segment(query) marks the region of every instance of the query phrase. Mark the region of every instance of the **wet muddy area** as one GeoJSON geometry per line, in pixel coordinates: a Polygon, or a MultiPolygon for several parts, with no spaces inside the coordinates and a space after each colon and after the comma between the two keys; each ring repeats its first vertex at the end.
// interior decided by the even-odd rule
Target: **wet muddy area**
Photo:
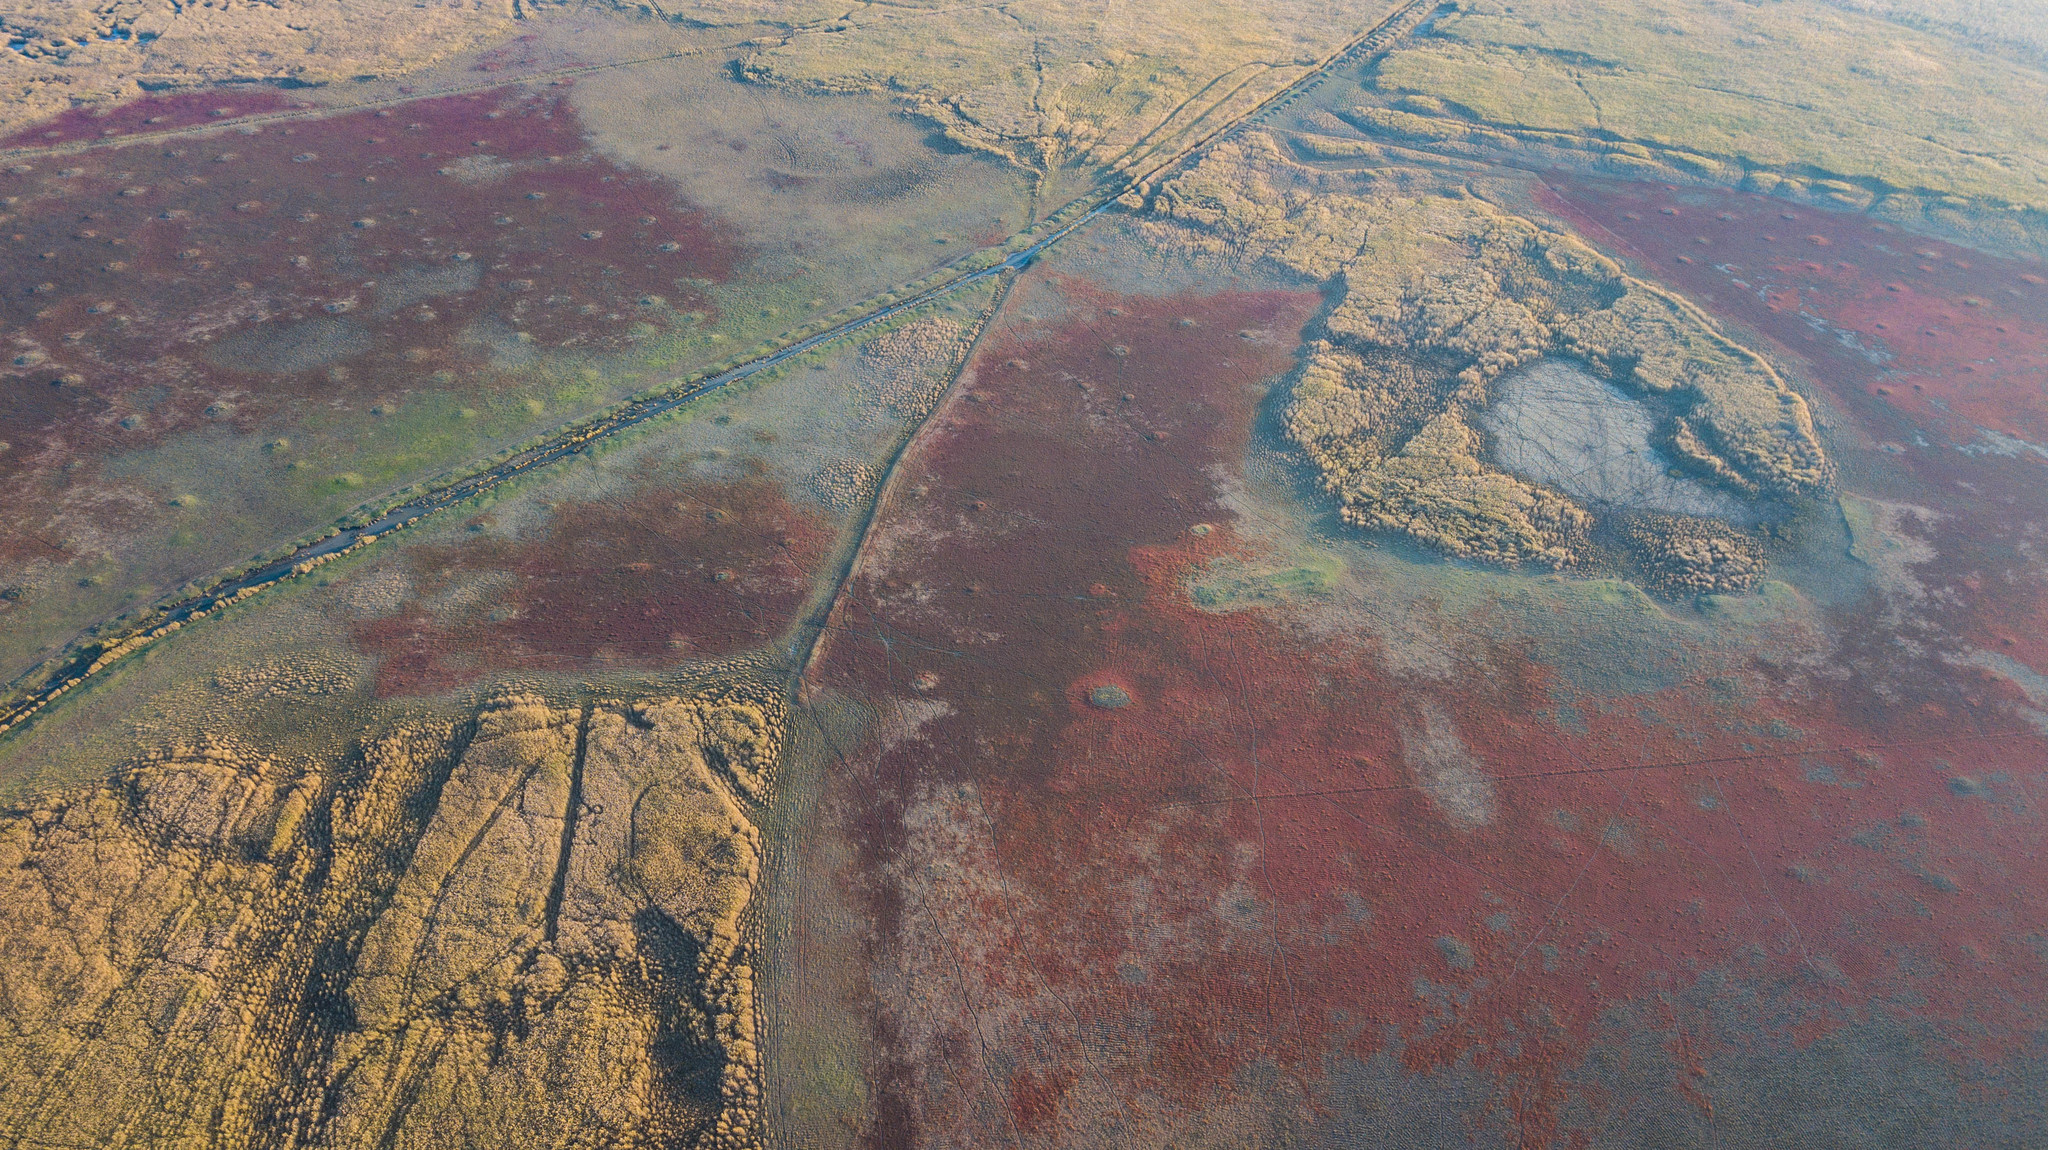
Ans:
{"type": "Polygon", "coordinates": [[[1384,603],[1437,601],[1434,665],[1311,624],[1305,603],[1340,591],[1195,599],[1206,572],[1284,568],[1295,559],[1258,553],[1269,528],[1239,489],[1260,384],[1285,372],[1316,298],[1293,293],[1121,298],[1067,283],[1068,309],[1033,323],[1013,309],[906,462],[839,615],[819,684],[869,700],[882,716],[829,794],[855,859],[838,878],[867,907],[869,1071],[880,1098],[866,1144],[993,1144],[1021,1135],[1109,1145],[1331,1137],[1370,1114],[1375,1129],[1439,1129],[1523,1145],[1618,1145],[1657,1129],[1684,1139],[1768,1143],[1793,1101],[1772,1083],[1828,1083],[1856,1064],[1882,1084],[1799,1120],[1810,1138],[1836,1140],[1872,1126],[2000,1140],[2032,1128],[2023,1070],[2044,1020],[2025,988],[2048,973],[2037,939],[2048,922],[2034,794],[2048,783],[2048,741],[1998,694],[1964,687],[1940,660],[1838,673],[1880,653],[1812,630],[1813,610],[1738,598],[1681,627],[1665,682],[1605,696],[1558,662],[1550,631],[1580,634],[1570,658],[1598,663],[1625,655],[1604,619],[1666,611],[1616,584],[1604,614],[1572,618],[1605,587],[1501,576],[1515,591],[1476,601],[1428,590],[1455,565],[1373,559],[1384,603]]]}

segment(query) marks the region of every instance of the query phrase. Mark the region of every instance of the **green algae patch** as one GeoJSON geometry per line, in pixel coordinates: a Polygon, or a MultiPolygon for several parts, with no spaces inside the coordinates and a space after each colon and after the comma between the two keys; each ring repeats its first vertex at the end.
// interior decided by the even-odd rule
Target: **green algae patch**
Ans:
{"type": "Polygon", "coordinates": [[[1347,573],[1345,565],[1337,555],[1322,553],[1301,555],[1299,563],[1281,568],[1259,569],[1235,559],[1220,559],[1206,566],[1190,583],[1187,591],[1195,607],[1210,613],[1226,613],[1261,606],[1275,606],[1328,596],[1347,573]]]}

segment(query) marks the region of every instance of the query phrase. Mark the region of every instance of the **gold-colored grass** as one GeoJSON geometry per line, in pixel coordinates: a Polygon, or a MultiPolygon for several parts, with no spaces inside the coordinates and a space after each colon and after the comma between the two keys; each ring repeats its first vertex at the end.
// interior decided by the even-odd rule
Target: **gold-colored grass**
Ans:
{"type": "Polygon", "coordinates": [[[1289,436],[1305,450],[1354,525],[1401,531],[1450,554],[1508,564],[1568,565],[1578,560],[1592,517],[1566,496],[1491,467],[1470,417],[1485,406],[1493,379],[1548,355],[1568,355],[1668,411],[1663,435],[1693,471],[1745,495],[1794,495],[1825,488],[1831,475],[1805,404],[1761,357],[1724,336],[1704,314],[1678,296],[1634,277],[1578,239],[1508,213],[1474,194],[1398,169],[1346,176],[1313,171],[1284,155],[1269,136],[1255,135],[1219,148],[1187,175],[1162,186],[1154,207],[1170,224],[1154,224],[1160,242],[1272,260],[1343,292],[1325,321],[1327,339],[1311,345],[1285,420],[1289,436]]]}
{"type": "Polygon", "coordinates": [[[757,1146],[762,1138],[752,945],[740,924],[758,883],[762,843],[754,822],[783,739],[784,716],[778,696],[732,692],[567,709],[530,695],[496,699],[467,724],[411,723],[370,736],[359,750],[321,762],[273,760],[259,748],[225,742],[149,754],[105,784],[52,794],[0,820],[0,935],[11,956],[0,978],[0,1138],[101,1146],[319,1146],[434,1147],[519,1144],[636,1145],[757,1146]]]}
{"type": "Polygon", "coordinates": [[[1520,140],[1607,152],[1608,167],[1635,161],[1650,175],[1673,168],[1714,179],[1740,179],[1750,170],[1846,183],[1845,195],[1870,187],[1932,191],[2040,209],[2048,201],[2048,76],[1971,46],[1976,37],[1953,21],[1910,28],[1881,16],[1898,5],[1734,4],[1719,0],[1668,0],[1625,6],[1481,0],[1437,21],[1432,34],[1399,45],[1372,75],[1369,90],[1385,104],[1356,110],[1353,121],[1369,130],[1412,140],[1467,140],[1480,133],[1501,144],[1503,128],[1520,140]]]}

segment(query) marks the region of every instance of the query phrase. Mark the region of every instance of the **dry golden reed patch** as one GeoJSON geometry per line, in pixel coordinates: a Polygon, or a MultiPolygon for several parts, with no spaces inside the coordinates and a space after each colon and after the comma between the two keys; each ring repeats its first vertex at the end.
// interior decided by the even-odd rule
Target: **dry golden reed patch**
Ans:
{"type": "Polygon", "coordinates": [[[1377,175],[1320,173],[1288,159],[1266,135],[1221,146],[1191,172],[1164,185],[1155,199],[1154,235],[1164,244],[1272,260],[1341,293],[1305,358],[1285,420],[1287,433],[1311,458],[1351,524],[1402,531],[1447,553],[1512,565],[1567,566],[1579,560],[1593,516],[1568,497],[1485,463],[1484,437],[1471,425],[1501,374],[1552,355],[1571,356],[1662,412],[1661,440],[1689,471],[1747,497],[1800,495],[1826,488],[1831,475],[1806,404],[1761,357],[1724,336],[1701,311],[1672,293],[1634,277],[1578,239],[1511,214],[1462,187],[1446,187],[1422,173],[1394,168],[1377,175]]]}
{"type": "Polygon", "coordinates": [[[0,819],[0,934],[13,958],[0,973],[0,1129],[5,1136],[110,1146],[166,1145],[464,1146],[476,1131],[541,1144],[572,1128],[590,1145],[759,1146],[761,1083],[747,914],[758,882],[762,846],[755,820],[772,784],[785,721],[780,697],[756,689],[701,696],[563,707],[533,695],[497,698],[466,724],[415,724],[379,733],[327,763],[278,761],[247,745],[182,746],[149,755],[105,784],[45,797],[0,819]]]}

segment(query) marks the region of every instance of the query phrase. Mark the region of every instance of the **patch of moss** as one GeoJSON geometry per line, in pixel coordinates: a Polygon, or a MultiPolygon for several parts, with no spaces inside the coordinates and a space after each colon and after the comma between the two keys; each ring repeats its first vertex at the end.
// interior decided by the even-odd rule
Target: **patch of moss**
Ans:
{"type": "Polygon", "coordinates": [[[1223,613],[1255,606],[1274,605],[1329,595],[1346,573],[1343,561],[1334,554],[1314,553],[1303,556],[1301,562],[1292,566],[1262,570],[1249,568],[1240,561],[1225,560],[1212,563],[1190,582],[1189,596],[1200,610],[1223,613]]]}

